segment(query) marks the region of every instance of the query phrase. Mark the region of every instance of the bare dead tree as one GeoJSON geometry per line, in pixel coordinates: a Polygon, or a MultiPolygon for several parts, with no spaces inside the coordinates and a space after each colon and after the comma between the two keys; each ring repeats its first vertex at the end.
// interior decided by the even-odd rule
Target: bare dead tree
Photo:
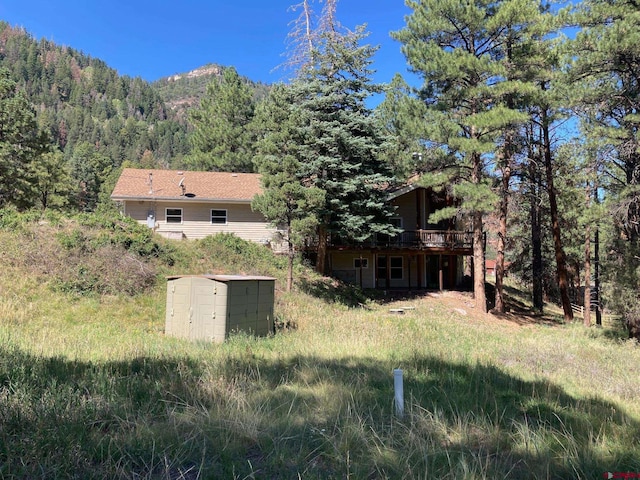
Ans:
{"type": "Polygon", "coordinates": [[[324,4],[318,16],[313,6],[315,0],[304,0],[291,6],[287,11],[299,13],[297,17],[290,22],[291,29],[287,36],[287,44],[286,61],[279,66],[292,70],[296,74],[313,64],[314,52],[321,48],[322,38],[327,36],[334,38],[341,35],[345,36],[352,33],[344,28],[336,18],[336,9],[338,0],[317,0],[324,4]]]}
{"type": "Polygon", "coordinates": [[[316,16],[312,8],[311,4],[314,0],[304,0],[300,3],[290,6],[288,10],[292,12],[299,12],[298,16],[290,22],[291,30],[287,36],[287,51],[285,55],[287,59],[281,66],[297,71],[310,64],[317,37],[316,24],[317,23],[316,16]]]}

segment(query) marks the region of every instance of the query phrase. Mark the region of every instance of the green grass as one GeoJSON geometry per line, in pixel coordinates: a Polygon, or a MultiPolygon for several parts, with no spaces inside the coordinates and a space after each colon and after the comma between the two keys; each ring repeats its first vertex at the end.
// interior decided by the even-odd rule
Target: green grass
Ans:
{"type": "Polygon", "coordinates": [[[640,407],[636,402],[640,379],[634,366],[640,364],[640,352],[635,344],[616,338],[614,325],[585,330],[580,324],[564,325],[537,316],[520,323],[457,310],[443,298],[419,298],[387,303],[363,299],[362,294],[310,275],[300,291],[277,293],[276,314],[290,327],[267,339],[239,335],[220,345],[164,337],[164,274],[178,268],[180,274],[228,270],[281,275],[279,262],[250,251],[251,265],[241,265],[242,246],[227,238],[221,243],[181,243],[174,254],[182,259],[179,267],[160,267],[159,280],[153,289],[137,296],[73,295],[50,289],[39,275],[26,275],[20,265],[5,269],[0,286],[0,478],[235,478],[318,478],[496,479],[601,478],[604,471],[640,472],[640,407]],[[392,369],[401,367],[405,374],[405,417],[394,415],[392,369]],[[390,315],[390,307],[414,306],[403,315],[390,315]],[[216,248],[216,256],[199,254],[216,248]],[[225,267],[224,258],[229,256],[233,266],[225,267]]]}

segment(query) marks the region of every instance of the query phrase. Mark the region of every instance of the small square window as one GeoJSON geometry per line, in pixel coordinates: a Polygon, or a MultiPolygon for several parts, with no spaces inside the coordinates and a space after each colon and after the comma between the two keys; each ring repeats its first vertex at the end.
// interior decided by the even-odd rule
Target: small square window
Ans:
{"type": "Polygon", "coordinates": [[[227,222],[227,210],[219,209],[212,209],[211,212],[211,223],[214,224],[226,224],[227,222]]]}
{"type": "Polygon", "coordinates": [[[167,208],[166,211],[165,218],[167,223],[176,223],[181,224],[183,221],[183,212],[181,208],[167,208]]]}
{"type": "Polygon", "coordinates": [[[368,268],[368,258],[354,258],[354,268],[357,269],[363,268],[364,269],[368,268]]]}

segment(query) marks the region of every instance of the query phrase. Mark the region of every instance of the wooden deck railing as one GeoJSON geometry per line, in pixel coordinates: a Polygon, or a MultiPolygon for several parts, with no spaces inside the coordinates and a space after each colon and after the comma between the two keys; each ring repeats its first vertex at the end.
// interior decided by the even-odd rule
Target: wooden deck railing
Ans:
{"type": "Polygon", "coordinates": [[[373,238],[361,243],[356,244],[349,242],[331,241],[330,245],[335,247],[344,246],[353,246],[385,248],[413,248],[418,249],[441,248],[454,250],[457,249],[470,249],[473,245],[473,232],[432,230],[418,230],[416,231],[405,231],[394,236],[378,234],[373,238]]]}

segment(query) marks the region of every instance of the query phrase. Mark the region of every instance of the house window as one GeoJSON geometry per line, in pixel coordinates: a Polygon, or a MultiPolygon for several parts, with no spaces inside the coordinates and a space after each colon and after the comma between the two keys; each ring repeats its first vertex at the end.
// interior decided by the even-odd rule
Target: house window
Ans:
{"type": "Polygon", "coordinates": [[[353,264],[355,269],[359,269],[361,268],[365,269],[368,268],[368,258],[354,258],[353,264]]]}
{"type": "Polygon", "coordinates": [[[390,278],[399,280],[403,279],[403,257],[390,257],[390,278]]]}
{"type": "MultiPolygon", "coordinates": [[[[403,257],[399,256],[393,256],[389,258],[389,278],[392,280],[403,280],[403,257]]],[[[387,276],[387,256],[379,255],[377,262],[377,277],[380,279],[385,279],[387,276]]]]}
{"type": "Polygon", "coordinates": [[[167,223],[174,223],[181,224],[183,221],[183,212],[182,208],[167,208],[166,211],[165,218],[167,223]]]}
{"type": "Polygon", "coordinates": [[[211,223],[214,224],[226,224],[227,222],[227,210],[219,209],[212,209],[211,212],[211,223]]]}

